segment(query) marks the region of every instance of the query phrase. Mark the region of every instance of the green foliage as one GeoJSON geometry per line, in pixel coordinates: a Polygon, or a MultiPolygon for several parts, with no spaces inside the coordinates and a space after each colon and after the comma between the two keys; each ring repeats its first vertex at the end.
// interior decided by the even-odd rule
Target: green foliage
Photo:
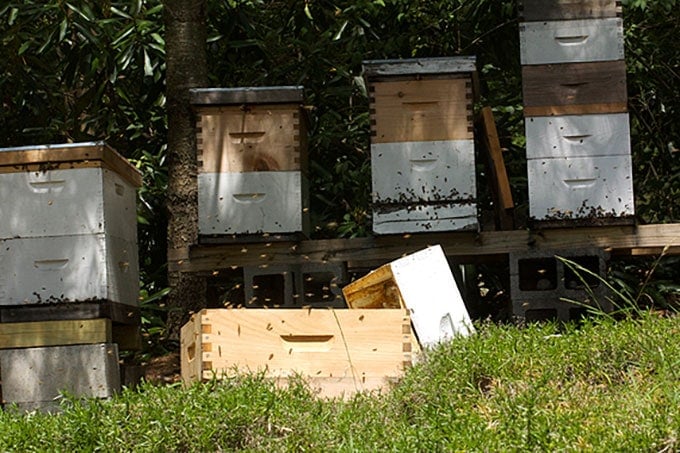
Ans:
{"type": "MultiPolygon", "coordinates": [[[[312,213],[318,236],[356,236],[370,232],[370,186],[368,97],[362,75],[362,60],[374,59],[445,56],[477,54],[488,75],[485,85],[485,101],[502,109],[517,130],[521,120],[519,77],[519,61],[511,62],[518,41],[513,2],[506,2],[499,8],[497,3],[488,0],[419,2],[399,0],[374,1],[363,0],[334,2],[276,1],[264,3],[211,3],[209,49],[212,81],[215,86],[280,85],[304,84],[308,102],[313,108],[310,112],[311,132],[310,145],[312,200],[312,213]],[[517,72],[513,76],[507,77],[507,64],[517,72]]],[[[511,138],[504,134],[503,141],[510,144],[511,138]]]]}
{"type": "Polygon", "coordinates": [[[680,196],[680,144],[677,137],[680,133],[680,103],[676,93],[680,80],[680,63],[677,50],[677,37],[680,30],[680,3],[675,0],[669,0],[649,2],[645,0],[632,0],[624,3],[624,16],[629,95],[631,115],[631,132],[632,138],[637,212],[644,221],[652,223],[677,222],[680,218],[677,201],[680,196]]]}
{"type": "MultiPolygon", "coordinates": [[[[391,0],[242,0],[208,1],[209,76],[213,86],[304,85],[309,106],[311,213],[316,237],[363,236],[371,232],[368,97],[362,75],[362,61],[368,59],[477,55],[481,86],[479,104],[493,107],[509,173],[520,218],[526,210],[527,198],[516,0],[437,0],[433,1],[391,0]]],[[[73,141],[105,140],[130,159],[145,175],[138,210],[143,297],[164,290],[165,275],[167,216],[164,208],[166,187],[165,48],[161,0],[9,0],[0,5],[0,147],[73,141]]],[[[677,222],[680,195],[679,126],[680,111],[676,89],[680,82],[676,42],[680,26],[678,0],[628,0],[623,2],[637,211],[644,222],[677,222]]],[[[479,166],[480,206],[488,212],[490,200],[485,191],[486,175],[479,166]]],[[[637,275],[629,268],[625,276],[637,275]]]]}
{"type": "Polygon", "coordinates": [[[680,345],[676,340],[680,324],[679,317],[660,318],[643,312],[640,318],[614,322],[605,318],[576,327],[551,324],[531,325],[524,329],[488,324],[480,325],[476,336],[460,338],[430,351],[389,392],[380,396],[361,394],[344,401],[316,399],[308,386],[299,379],[281,390],[258,374],[182,388],[178,386],[157,387],[146,383],[136,390],[128,389],[110,401],[80,401],[67,397],[61,402],[65,412],[57,416],[36,414],[21,415],[8,411],[0,412],[0,451],[16,451],[150,451],[362,451],[676,451],[680,446],[680,389],[677,385],[680,345]]]}

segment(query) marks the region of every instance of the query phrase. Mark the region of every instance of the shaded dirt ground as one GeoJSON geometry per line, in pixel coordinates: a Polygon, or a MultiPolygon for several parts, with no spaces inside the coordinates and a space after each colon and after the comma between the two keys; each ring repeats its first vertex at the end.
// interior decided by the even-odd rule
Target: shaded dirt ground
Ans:
{"type": "Polygon", "coordinates": [[[145,368],[144,375],[146,381],[156,384],[169,384],[179,382],[181,381],[180,370],[180,358],[178,352],[171,352],[162,356],[152,358],[146,366],[145,368]]]}

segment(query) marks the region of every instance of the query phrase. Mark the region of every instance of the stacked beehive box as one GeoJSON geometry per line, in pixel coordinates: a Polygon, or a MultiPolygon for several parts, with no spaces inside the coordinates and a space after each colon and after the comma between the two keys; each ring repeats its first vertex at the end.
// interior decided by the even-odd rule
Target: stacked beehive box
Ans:
{"type": "Polygon", "coordinates": [[[521,8],[520,36],[527,151],[530,216],[538,225],[588,223],[618,223],[631,220],[634,212],[629,124],[627,109],[626,73],[620,1],[611,0],[523,0],[521,8]]]}
{"type": "Polygon", "coordinates": [[[477,229],[476,187],[472,111],[472,79],[475,69],[475,57],[366,61],[364,67],[370,98],[373,231],[380,234],[477,229]]]}
{"type": "MultiPolygon", "coordinates": [[[[113,342],[112,324],[128,325],[121,330],[134,335],[139,323],[138,295],[139,281],[136,220],[136,188],[141,185],[141,174],[113,149],[102,142],[1,149],[0,154],[0,250],[0,356],[4,401],[34,406],[49,403],[59,388],[66,388],[81,396],[96,396],[87,383],[95,379],[92,374],[105,371],[78,370],[79,357],[98,357],[102,362],[118,364],[117,347],[113,342]],[[46,380],[54,384],[44,391],[41,382],[46,380]],[[82,376],[81,380],[66,380],[65,376],[82,376]],[[26,373],[39,377],[26,381],[26,373]],[[72,373],[62,372],[76,366],[72,373]],[[30,399],[38,393],[41,400],[30,399]]],[[[98,382],[106,382],[109,394],[119,386],[118,375],[107,372],[98,382]]]]}
{"type": "Polygon", "coordinates": [[[409,255],[384,266],[343,288],[350,309],[226,309],[204,310],[194,315],[181,331],[181,349],[182,377],[185,384],[230,376],[242,372],[258,372],[281,383],[298,374],[306,379],[326,396],[350,395],[356,392],[384,389],[389,382],[398,379],[417,357],[421,345],[430,347],[459,335],[468,335],[475,332],[441,247],[435,246],[409,255]]]}
{"type": "Polygon", "coordinates": [[[308,207],[306,125],[304,111],[302,107],[303,87],[262,87],[257,88],[214,88],[191,90],[191,102],[197,114],[198,186],[199,233],[201,237],[264,234],[308,233],[308,207]]]}

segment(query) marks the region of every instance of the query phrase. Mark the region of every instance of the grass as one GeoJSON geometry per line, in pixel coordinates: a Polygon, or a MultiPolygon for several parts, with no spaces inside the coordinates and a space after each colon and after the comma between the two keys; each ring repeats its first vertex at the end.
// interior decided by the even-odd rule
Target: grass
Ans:
{"type": "Polygon", "coordinates": [[[278,389],[260,376],[244,376],[233,380],[196,385],[192,387],[142,385],[138,390],[126,390],[111,401],[65,401],[62,415],[0,413],[0,451],[237,451],[421,451],[425,452],[452,451],[679,451],[680,441],[680,317],[660,317],[644,312],[639,318],[615,321],[605,316],[578,326],[550,324],[530,325],[525,328],[488,324],[480,325],[476,337],[456,340],[428,353],[389,393],[382,395],[358,395],[348,401],[316,399],[302,380],[285,389],[278,389]]]}

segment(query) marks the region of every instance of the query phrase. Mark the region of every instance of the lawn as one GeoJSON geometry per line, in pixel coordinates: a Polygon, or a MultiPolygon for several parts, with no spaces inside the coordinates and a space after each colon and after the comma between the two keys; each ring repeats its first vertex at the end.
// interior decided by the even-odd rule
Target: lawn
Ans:
{"type": "Polygon", "coordinates": [[[680,317],[644,313],[634,318],[616,321],[603,317],[576,325],[540,324],[521,327],[479,323],[477,336],[461,338],[428,352],[391,390],[380,395],[361,394],[347,400],[325,400],[314,398],[312,390],[301,380],[282,390],[277,388],[261,376],[245,376],[232,380],[196,385],[184,390],[180,385],[154,385],[146,383],[111,400],[79,402],[65,398],[61,415],[0,413],[0,451],[271,451],[491,451],[679,451],[680,439],[680,317]]]}

